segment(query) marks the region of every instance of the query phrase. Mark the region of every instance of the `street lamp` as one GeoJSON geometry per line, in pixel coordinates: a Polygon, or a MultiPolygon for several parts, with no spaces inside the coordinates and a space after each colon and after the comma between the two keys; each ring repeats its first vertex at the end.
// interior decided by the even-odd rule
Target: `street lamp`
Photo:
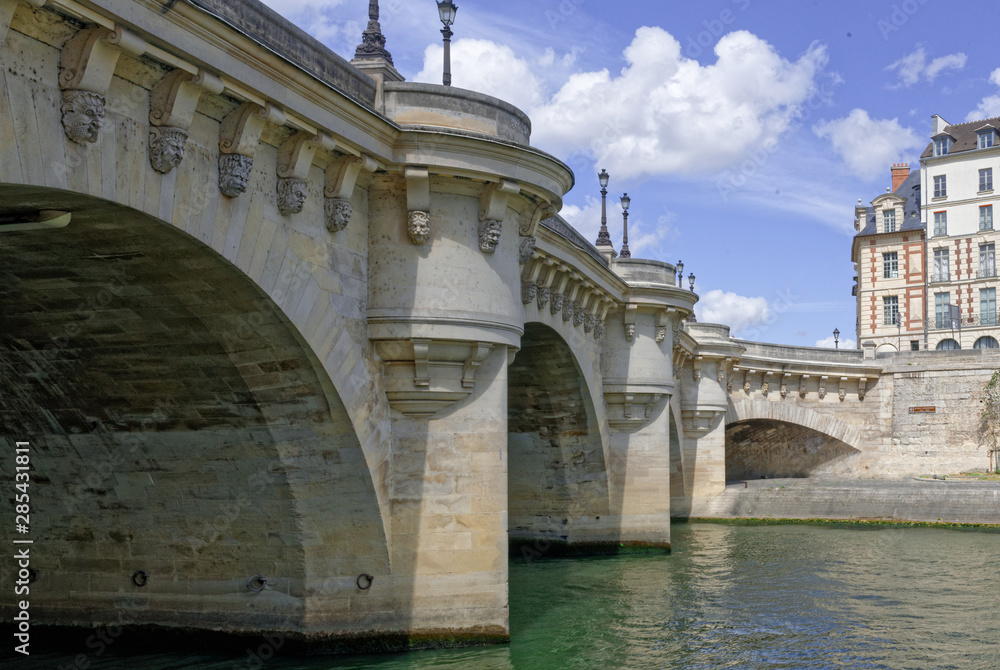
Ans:
{"type": "Polygon", "coordinates": [[[835,329],[833,332],[834,337],[835,341],[835,348],[839,350],[839,339],[840,333],[839,329],[835,329]]]}
{"type": "Polygon", "coordinates": [[[683,275],[684,265],[683,261],[679,261],[676,265],[677,275],[677,286],[681,287],[683,284],[683,275]]]}
{"type": "Polygon", "coordinates": [[[454,22],[458,7],[450,0],[440,0],[437,2],[439,11],[440,19],[444,26],[442,32],[444,43],[444,64],[443,85],[450,86],[452,81],[451,70],[450,45],[453,34],[450,27],[454,22]]]}
{"type": "Polygon", "coordinates": [[[628,245],[628,230],[627,226],[628,216],[628,212],[630,205],[630,198],[626,192],[621,199],[621,203],[623,210],[624,230],[622,248],[620,255],[621,258],[630,258],[631,256],[628,245]]]}
{"type": "Polygon", "coordinates": [[[695,282],[696,279],[694,274],[690,272],[688,279],[689,279],[689,283],[690,289],[693,293],[694,290],[695,282]]]}
{"type": "Polygon", "coordinates": [[[606,199],[610,175],[603,168],[598,176],[601,187],[602,203],[602,212],[601,227],[598,238],[596,242],[596,246],[601,247],[613,247],[607,226],[606,199]]]}

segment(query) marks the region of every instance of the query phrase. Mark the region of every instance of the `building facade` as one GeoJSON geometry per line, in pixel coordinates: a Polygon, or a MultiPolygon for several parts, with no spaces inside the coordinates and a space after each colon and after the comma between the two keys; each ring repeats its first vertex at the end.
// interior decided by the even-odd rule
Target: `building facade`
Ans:
{"type": "Polygon", "coordinates": [[[994,187],[994,171],[1000,167],[1000,122],[998,118],[953,125],[934,115],[931,142],[921,156],[922,208],[926,228],[928,289],[926,298],[927,324],[926,347],[933,349],[997,348],[1000,329],[997,325],[996,299],[998,287],[996,264],[997,233],[994,224],[994,211],[999,199],[994,187]]]}
{"type": "Polygon", "coordinates": [[[884,352],[923,349],[926,292],[925,231],[921,216],[921,186],[920,171],[911,172],[908,164],[897,164],[892,167],[892,187],[865,207],[859,199],[855,212],[855,228],[857,233],[851,250],[856,272],[854,293],[857,298],[857,340],[859,347],[884,352]]]}

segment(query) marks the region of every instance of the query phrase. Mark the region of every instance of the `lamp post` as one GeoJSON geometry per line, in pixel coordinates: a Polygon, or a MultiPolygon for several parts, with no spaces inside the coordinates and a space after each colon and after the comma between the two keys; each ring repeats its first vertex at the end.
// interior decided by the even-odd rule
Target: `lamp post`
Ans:
{"type": "Polygon", "coordinates": [[[596,242],[596,246],[601,247],[613,247],[607,226],[606,199],[608,193],[607,188],[610,176],[603,168],[598,176],[601,187],[602,203],[602,214],[600,231],[596,242]]]}
{"type": "Polygon", "coordinates": [[[683,282],[683,275],[684,265],[683,261],[679,261],[676,265],[677,275],[677,286],[682,288],[683,282]]]}
{"type": "Polygon", "coordinates": [[[452,81],[451,70],[450,45],[453,33],[450,27],[454,22],[458,7],[450,0],[440,0],[437,2],[439,11],[440,19],[444,26],[442,30],[444,49],[444,60],[443,83],[446,86],[450,86],[452,81]]]}
{"type": "Polygon", "coordinates": [[[839,350],[839,339],[840,333],[839,329],[835,329],[833,332],[834,337],[835,341],[835,348],[839,350]]]}
{"type": "Polygon", "coordinates": [[[621,258],[630,258],[631,256],[628,245],[628,229],[627,225],[628,217],[628,212],[630,205],[630,198],[626,192],[621,199],[621,203],[623,210],[624,231],[623,238],[622,249],[620,255],[621,258]]]}
{"type": "Polygon", "coordinates": [[[689,277],[689,283],[690,289],[693,293],[695,284],[696,278],[694,274],[690,272],[689,277]]]}

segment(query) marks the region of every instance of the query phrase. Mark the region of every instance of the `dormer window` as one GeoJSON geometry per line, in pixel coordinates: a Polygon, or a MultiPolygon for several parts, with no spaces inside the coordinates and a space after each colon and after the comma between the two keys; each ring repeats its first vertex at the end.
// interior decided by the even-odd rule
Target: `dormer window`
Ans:
{"type": "Polygon", "coordinates": [[[951,137],[942,137],[934,139],[934,156],[943,156],[948,154],[951,146],[951,137]]]}
{"type": "Polygon", "coordinates": [[[894,209],[892,210],[887,210],[883,211],[883,233],[891,233],[896,232],[896,213],[894,209]]]}
{"type": "Polygon", "coordinates": [[[984,149],[993,147],[996,141],[996,131],[993,129],[978,131],[978,149],[984,149]]]}

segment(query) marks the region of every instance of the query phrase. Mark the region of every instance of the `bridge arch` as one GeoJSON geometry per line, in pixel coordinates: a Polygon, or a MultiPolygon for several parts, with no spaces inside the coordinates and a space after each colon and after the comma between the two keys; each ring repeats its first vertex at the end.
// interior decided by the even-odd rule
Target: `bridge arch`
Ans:
{"type": "Polygon", "coordinates": [[[731,402],[726,417],[726,479],[730,481],[766,477],[802,477],[834,472],[843,464],[861,453],[862,435],[858,428],[840,419],[828,416],[797,404],[742,399],[731,402]]]}
{"type": "Polygon", "coordinates": [[[607,519],[611,512],[604,444],[588,381],[576,353],[561,335],[548,325],[530,321],[525,327],[520,349],[508,372],[509,533],[512,544],[525,544],[532,548],[540,541],[546,551],[552,542],[564,546],[584,544],[595,540],[594,534],[602,516],[607,519]]]}
{"type": "Polygon", "coordinates": [[[0,265],[5,278],[0,290],[0,417],[4,441],[28,441],[32,444],[34,532],[46,538],[48,551],[33,561],[42,581],[32,606],[45,613],[48,592],[62,622],[90,625],[88,611],[112,608],[120,600],[141,596],[146,606],[134,612],[137,622],[230,629],[252,624],[301,631],[307,618],[321,615],[345,584],[361,572],[388,573],[386,542],[375,488],[347,410],[316,355],[276,302],[217,252],[166,223],[113,203],[59,190],[0,186],[0,265]],[[62,229],[5,232],[2,225],[42,209],[72,212],[71,224],[62,229]],[[273,582],[248,611],[246,580],[257,573],[273,582]],[[150,576],[142,591],[130,578],[140,569],[150,576]],[[76,592],[79,611],[71,611],[62,595],[76,592]]]}

